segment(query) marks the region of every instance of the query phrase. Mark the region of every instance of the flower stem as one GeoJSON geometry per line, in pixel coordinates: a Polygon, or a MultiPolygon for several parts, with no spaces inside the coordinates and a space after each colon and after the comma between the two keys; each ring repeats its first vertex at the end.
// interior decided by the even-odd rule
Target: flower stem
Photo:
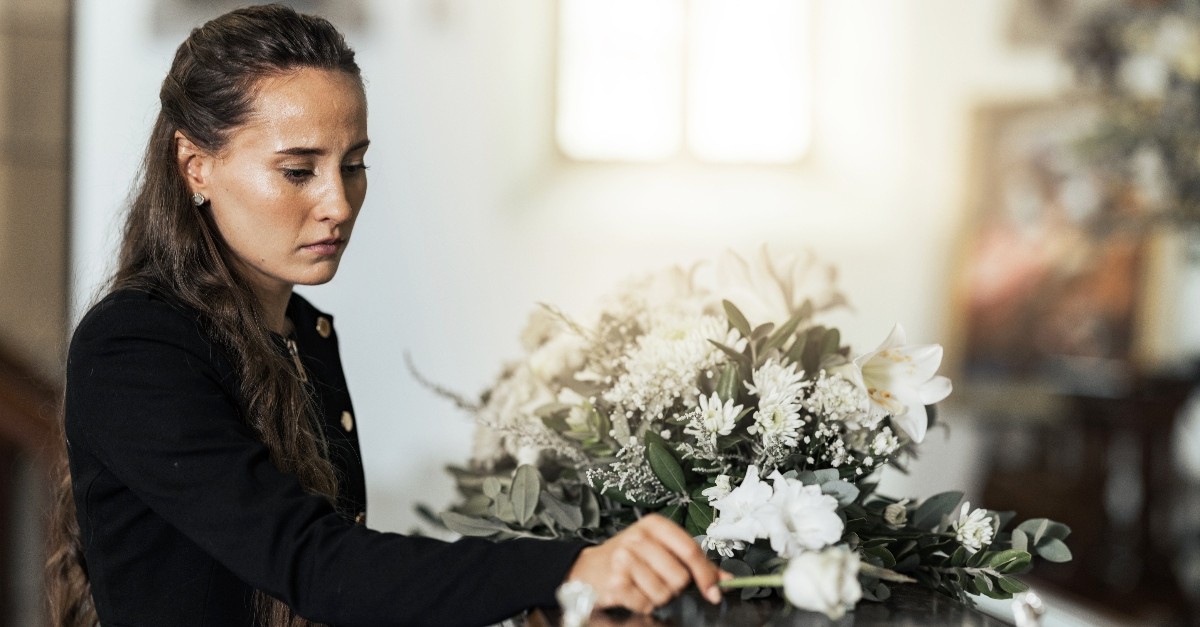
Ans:
{"type": "Polygon", "coordinates": [[[871,577],[874,577],[882,580],[900,583],[916,583],[917,580],[889,569],[873,565],[863,561],[860,565],[860,572],[871,577]]]}
{"type": "Polygon", "coordinates": [[[773,575],[763,575],[740,577],[724,580],[719,582],[719,586],[726,589],[733,588],[766,587],[783,587],[783,578],[781,574],[775,574],[773,575]]]}

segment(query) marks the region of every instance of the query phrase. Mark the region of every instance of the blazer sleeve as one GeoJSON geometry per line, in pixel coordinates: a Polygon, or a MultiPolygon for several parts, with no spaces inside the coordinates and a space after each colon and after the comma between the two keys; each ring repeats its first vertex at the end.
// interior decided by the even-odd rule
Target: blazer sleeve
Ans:
{"type": "Polygon", "coordinates": [[[161,301],[142,300],[135,307],[119,302],[93,311],[79,326],[73,340],[68,368],[68,403],[83,408],[67,426],[69,438],[80,438],[101,462],[152,510],[248,584],[279,598],[309,620],[342,625],[476,625],[497,622],[528,607],[554,604],[552,596],[583,544],[525,540],[494,543],[476,538],[452,542],[373,531],[344,521],[324,498],[307,494],[294,476],[278,471],[253,431],[243,423],[214,362],[216,352],[189,316],[161,301]]]}

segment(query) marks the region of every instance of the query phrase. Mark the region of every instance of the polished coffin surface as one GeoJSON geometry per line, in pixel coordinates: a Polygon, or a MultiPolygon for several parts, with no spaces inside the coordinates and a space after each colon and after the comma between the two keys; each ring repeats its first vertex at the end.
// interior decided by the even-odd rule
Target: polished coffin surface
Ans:
{"type": "MultiPolygon", "coordinates": [[[[790,608],[780,599],[742,601],[736,591],[726,592],[726,600],[719,606],[710,605],[692,589],[657,612],[655,617],[640,616],[596,611],[587,624],[591,627],[745,627],[871,627],[876,626],[911,627],[939,625],[973,627],[998,627],[1012,624],[1001,620],[928,589],[910,585],[891,586],[892,596],[883,603],[861,601],[854,610],[838,620],[831,620],[822,614],[790,608]]],[[[557,627],[563,624],[559,611],[537,612],[516,623],[528,627],[557,627]]]]}

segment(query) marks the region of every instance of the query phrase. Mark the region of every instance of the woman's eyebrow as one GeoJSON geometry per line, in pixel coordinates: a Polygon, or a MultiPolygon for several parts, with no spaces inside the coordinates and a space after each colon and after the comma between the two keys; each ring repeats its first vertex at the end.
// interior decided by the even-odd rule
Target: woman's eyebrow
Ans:
{"type": "MultiPolygon", "coordinates": [[[[293,147],[276,151],[276,154],[290,155],[295,156],[324,156],[327,152],[324,148],[302,147],[293,147]]],[[[364,139],[351,146],[346,152],[347,154],[366,147],[370,144],[370,139],[364,139]]]]}

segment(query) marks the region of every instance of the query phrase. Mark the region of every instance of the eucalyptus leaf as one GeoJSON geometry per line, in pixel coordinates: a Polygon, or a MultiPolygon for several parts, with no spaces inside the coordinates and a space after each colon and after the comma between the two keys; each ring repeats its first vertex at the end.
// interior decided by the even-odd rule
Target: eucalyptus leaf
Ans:
{"type": "Polygon", "coordinates": [[[757,342],[766,338],[768,338],[774,329],[775,325],[771,322],[767,322],[755,327],[752,332],[750,338],[751,342],[757,342]]]}
{"type": "Polygon", "coordinates": [[[721,569],[737,577],[748,577],[754,575],[754,570],[748,564],[741,560],[733,558],[724,558],[720,565],[721,569]]]}
{"type": "Polygon", "coordinates": [[[852,504],[857,498],[859,494],[859,488],[848,482],[841,480],[828,481],[821,485],[821,491],[825,494],[832,496],[837,499],[840,505],[845,506],[852,504]]]}
{"type": "Polygon", "coordinates": [[[496,521],[467,516],[453,512],[444,512],[439,515],[442,521],[448,529],[463,536],[476,537],[488,537],[498,533],[510,531],[508,527],[502,523],[496,521]]]}
{"type": "Polygon", "coordinates": [[[963,497],[963,493],[958,491],[949,491],[932,496],[919,506],[911,519],[910,526],[925,531],[934,529],[942,524],[943,519],[956,509],[963,497]]]}
{"type": "Polygon", "coordinates": [[[460,509],[463,514],[470,516],[485,516],[489,511],[492,499],[483,494],[476,494],[466,500],[463,504],[460,509]]]}
{"type": "Polygon", "coordinates": [[[960,567],[965,565],[969,555],[965,547],[960,546],[952,553],[949,559],[950,565],[954,567],[960,567]]]}
{"type": "Polygon", "coordinates": [[[499,480],[495,477],[488,476],[490,477],[485,478],[482,485],[483,494],[490,498],[494,498],[502,491],[502,486],[499,480]]]}
{"type": "Polygon", "coordinates": [[[656,442],[650,441],[647,446],[647,455],[651,469],[662,484],[670,490],[679,494],[687,494],[687,489],[683,471],[680,465],[666,448],[656,442]]]}
{"type": "Polygon", "coordinates": [[[539,500],[546,514],[560,527],[568,531],[574,531],[583,525],[583,514],[580,507],[566,503],[547,492],[540,492],[539,500]]]}
{"type": "Polygon", "coordinates": [[[1059,563],[1070,561],[1073,558],[1071,552],[1065,543],[1056,538],[1051,538],[1046,541],[1037,545],[1035,549],[1039,556],[1049,561],[1059,563]]]}
{"type": "Polygon", "coordinates": [[[1044,540],[1049,539],[1065,540],[1069,535],[1071,531],[1068,526],[1045,518],[1029,519],[1018,525],[1017,530],[1022,531],[1029,536],[1030,540],[1033,545],[1038,545],[1042,544],[1044,540]]]}
{"type": "Polygon", "coordinates": [[[1027,552],[1029,548],[1028,543],[1028,537],[1025,532],[1019,529],[1015,529],[1012,533],[1012,537],[1011,544],[1014,549],[1027,552]]]}
{"type": "Polygon", "coordinates": [[[533,465],[524,464],[518,467],[515,473],[510,495],[516,520],[519,524],[524,525],[533,517],[539,500],[538,496],[541,491],[541,475],[533,465]]]}
{"type": "Polygon", "coordinates": [[[752,365],[749,358],[744,354],[722,343],[709,339],[708,342],[716,347],[737,363],[749,369],[752,365]]]}

